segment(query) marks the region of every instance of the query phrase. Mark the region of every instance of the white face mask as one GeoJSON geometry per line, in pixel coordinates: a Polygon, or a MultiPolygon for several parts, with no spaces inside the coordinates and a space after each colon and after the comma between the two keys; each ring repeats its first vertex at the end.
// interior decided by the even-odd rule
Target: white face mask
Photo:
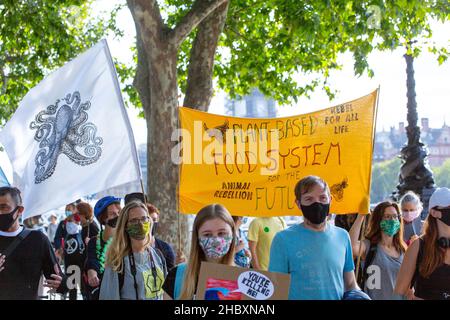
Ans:
{"type": "Polygon", "coordinates": [[[411,222],[417,218],[420,214],[419,210],[414,210],[416,211],[403,211],[402,216],[403,214],[403,218],[407,223],[411,222]]]}
{"type": "Polygon", "coordinates": [[[82,228],[81,225],[78,224],[73,222],[67,222],[66,226],[66,230],[68,234],[72,235],[76,234],[80,232],[82,228]]]}

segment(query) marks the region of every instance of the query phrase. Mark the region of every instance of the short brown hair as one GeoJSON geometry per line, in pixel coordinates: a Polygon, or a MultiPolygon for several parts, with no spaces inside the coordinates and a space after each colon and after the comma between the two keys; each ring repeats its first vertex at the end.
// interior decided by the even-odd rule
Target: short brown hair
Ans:
{"type": "Polygon", "coordinates": [[[93,217],[93,210],[91,206],[87,203],[83,202],[80,202],[80,203],[76,205],[79,215],[80,215],[84,216],[86,220],[91,220],[93,217]]]}
{"type": "Polygon", "coordinates": [[[147,209],[149,213],[150,214],[155,213],[159,215],[160,213],[157,207],[152,204],[147,202],[146,205],[147,209]]]}
{"type": "Polygon", "coordinates": [[[16,206],[22,206],[22,202],[21,193],[19,189],[14,187],[4,186],[5,187],[0,187],[0,196],[4,196],[8,194],[10,195],[12,199],[16,206]]]}
{"type": "Polygon", "coordinates": [[[303,179],[299,180],[295,187],[295,194],[296,200],[300,201],[301,199],[301,195],[306,193],[310,191],[313,187],[317,185],[321,185],[327,192],[330,196],[330,190],[328,184],[321,178],[317,176],[310,175],[303,178],[303,179]]]}

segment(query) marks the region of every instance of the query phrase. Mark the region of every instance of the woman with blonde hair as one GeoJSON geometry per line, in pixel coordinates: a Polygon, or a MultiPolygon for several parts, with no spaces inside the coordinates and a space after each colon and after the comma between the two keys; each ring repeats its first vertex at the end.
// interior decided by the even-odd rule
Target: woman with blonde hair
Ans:
{"type": "Polygon", "coordinates": [[[385,201],[378,204],[374,209],[370,217],[367,230],[365,236],[365,240],[359,242],[359,237],[362,223],[364,219],[365,215],[358,215],[357,219],[350,230],[350,235],[354,257],[360,256],[364,263],[360,284],[362,288],[369,296],[373,300],[390,300],[395,298],[394,289],[398,273],[407,247],[403,239],[403,223],[399,207],[397,203],[389,201],[385,201]]]}
{"type": "Polygon", "coordinates": [[[106,255],[106,265],[100,289],[100,300],[117,300],[121,299],[132,300],[162,300],[163,296],[162,286],[167,273],[164,258],[155,251],[151,246],[152,238],[150,234],[152,223],[146,205],[138,201],[132,201],[125,206],[119,215],[115,233],[106,255]]]}
{"type": "Polygon", "coordinates": [[[400,295],[409,299],[442,300],[450,300],[450,190],[447,188],[437,188],[429,200],[429,213],[425,221],[423,235],[409,246],[402,264],[395,288],[395,292],[400,295]],[[412,285],[414,289],[413,294],[409,293],[409,289],[412,285]]]}
{"type": "Polygon", "coordinates": [[[193,227],[191,243],[191,250],[188,262],[185,264],[181,264],[171,270],[168,275],[164,284],[164,291],[173,299],[177,299],[190,300],[195,299],[200,268],[202,261],[230,265],[234,266],[235,244],[235,225],[232,217],[226,208],[219,204],[212,204],[201,209],[196,216],[193,227]]]}

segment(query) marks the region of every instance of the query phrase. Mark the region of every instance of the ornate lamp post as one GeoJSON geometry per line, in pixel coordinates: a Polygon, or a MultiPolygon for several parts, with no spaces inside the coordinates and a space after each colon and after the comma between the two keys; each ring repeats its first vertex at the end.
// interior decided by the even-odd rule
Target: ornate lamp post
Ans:
{"type": "Polygon", "coordinates": [[[392,198],[398,201],[401,196],[410,190],[420,195],[424,208],[422,215],[422,220],[428,215],[428,205],[429,199],[435,188],[435,184],[432,171],[428,163],[427,157],[429,153],[427,147],[420,141],[420,129],[417,124],[418,120],[413,63],[415,58],[409,54],[405,54],[407,77],[407,107],[408,111],[407,116],[408,125],[406,129],[408,141],[401,151],[400,157],[403,163],[400,170],[399,179],[399,183],[397,186],[397,190],[393,192],[392,198]]]}

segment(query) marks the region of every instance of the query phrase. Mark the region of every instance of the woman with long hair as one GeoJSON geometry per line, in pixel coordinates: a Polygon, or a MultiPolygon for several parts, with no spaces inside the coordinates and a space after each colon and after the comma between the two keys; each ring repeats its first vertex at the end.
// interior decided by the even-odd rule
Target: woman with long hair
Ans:
{"type": "Polygon", "coordinates": [[[450,300],[450,190],[447,188],[438,188],[432,195],[429,202],[429,213],[424,225],[424,234],[419,238],[412,242],[406,253],[395,288],[396,293],[409,299],[442,300],[450,300]],[[408,294],[408,290],[412,285],[414,289],[414,294],[408,294]]]}
{"type": "Polygon", "coordinates": [[[354,257],[360,256],[364,263],[361,285],[363,290],[369,295],[372,300],[389,300],[394,298],[394,289],[397,277],[406,249],[406,245],[403,240],[403,224],[399,207],[396,202],[386,201],[378,204],[374,209],[370,217],[367,230],[365,236],[365,240],[359,242],[359,237],[362,223],[364,219],[365,215],[359,215],[349,232],[352,244],[352,249],[354,257]]]}
{"type": "Polygon", "coordinates": [[[139,201],[132,201],[125,206],[121,211],[118,219],[115,233],[106,253],[106,265],[100,289],[100,300],[117,300],[121,299],[134,300],[162,300],[163,296],[162,286],[167,273],[164,258],[155,251],[151,246],[152,238],[150,234],[152,223],[146,205],[139,201]]]}
{"type": "Polygon", "coordinates": [[[195,299],[200,268],[202,261],[230,265],[234,265],[235,245],[235,225],[232,217],[226,208],[218,204],[212,204],[201,209],[196,216],[193,226],[190,255],[187,263],[178,265],[170,271],[164,284],[164,291],[173,299],[177,299],[190,300],[195,299]]]}

